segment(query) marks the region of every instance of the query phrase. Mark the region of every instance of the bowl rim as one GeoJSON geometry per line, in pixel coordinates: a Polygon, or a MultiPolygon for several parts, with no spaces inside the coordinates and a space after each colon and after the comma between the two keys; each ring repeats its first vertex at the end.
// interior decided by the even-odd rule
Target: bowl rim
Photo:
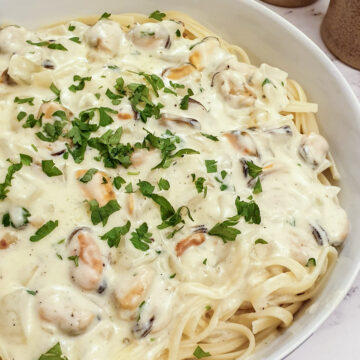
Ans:
{"type": "MultiPolygon", "coordinates": [[[[337,67],[320,47],[311,39],[298,28],[289,21],[265,5],[259,2],[259,0],[249,2],[245,0],[236,0],[245,3],[249,7],[260,13],[270,21],[276,22],[290,33],[309,50],[309,53],[313,56],[332,72],[333,76],[344,93],[344,97],[348,98],[354,111],[360,120],[360,101],[359,101],[350,85],[337,67]]],[[[313,323],[308,330],[295,336],[294,339],[285,346],[276,351],[269,357],[265,360],[284,360],[309,339],[321,326],[330,316],[343,300],[360,272],[360,261],[352,267],[355,269],[344,279],[342,288],[338,290],[338,296],[329,303],[331,304],[321,311],[321,315],[318,320],[313,323]]],[[[336,271],[336,263],[331,272],[336,271]]]]}

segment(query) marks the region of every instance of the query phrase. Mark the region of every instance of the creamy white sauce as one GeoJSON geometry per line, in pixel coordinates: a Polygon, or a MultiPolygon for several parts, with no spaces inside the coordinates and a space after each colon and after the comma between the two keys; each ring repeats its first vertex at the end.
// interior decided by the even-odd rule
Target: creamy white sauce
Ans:
{"type": "MultiPolygon", "coordinates": [[[[235,254],[244,254],[244,273],[240,274],[237,288],[226,289],[224,305],[232,299],[247,298],[253,287],[269,276],[263,266],[267,258],[281,256],[292,258],[305,266],[309,258],[317,258],[321,247],[341,244],[347,233],[347,216],[335,199],[339,188],[319,183],[317,175],[330,165],[325,156],[329,147],[323,138],[315,134],[306,137],[297,131],[290,117],[279,114],[289,102],[285,88],[287,73],[265,64],[256,67],[238,62],[235,56],[222,49],[216,39],[211,38],[188,50],[200,40],[188,40],[175,34],[183,26],[173,21],[137,25],[126,34],[117,23],[104,19],[91,27],[76,21],[50,29],[33,32],[20,27],[10,26],[0,31],[0,73],[6,72],[17,85],[0,82],[0,178],[5,179],[10,160],[19,163],[19,153],[30,155],[34,161],[15,174],[6,199],[0,202],[0,215],[8,212],[15,227],[0,227],[4,248],[0,250],[0,355],[3,359],[30,360],[38,357],[58,341],[69,359],[93,360],[110,359],[116,350],[131,344],[147,349],[147,359],[155,358],[166,346],[177,315],[183,312],[192,287],[211,286],[221,292],[236,267],[235,254]],[[89,147],[81,164],[52,154],[65,149],[66,137],[53,143],[41,141],[35,134],[40,127],[23,128],[26,118],[18,122],[16,117],[21,110],[38,118],[41,104],[57,97],[49,88],[52,82],[61,90],[60,100],[71,120],[84,110],[95,107],[108,107],[128,116],[127,120],[110,113],[115,122],[92,133],[91,137],[99,136],[108,130],[123,127],[122,144],[141,142],[147,134],[143,127],[159,136],[169,129],[181,139],[178,148],[191,148],[201,153],[177,158],[169,168],[151,170],[161,159],[160,150],[136,150],[131,167],[105,168],[103,162],[94,160],[99,151],[89,147]],[[177,96],[160,90],[158,99],[150,89],[153,102],[164,104],[161,110],[170,120],[148,119],[147,124],[137,119],[126,96],[115,106],[105,94],[108,88],[115,93],[114,84],[121,75],[126,84],[145,83],[140,71],[162,77],[165,86],[176,92],[177,96]],[[236,214],[235,200],[237,196],[246,201],[251,194],[261,210],[261,224],[250,224],[241,218],[235,227],[242,231],[235,241],[225,243],[218,237],[204,234],[206,240],[197,246],[190,246],[178,257],[175,250],[176,244],[194,232],[193,226],[203,225],[208,229],[236,214]],[[110,216],[106,226],[92,224],[84,186],[98,199],[105,194],[99,181],[85,185],[78,180],[77,171],[96,168],[108,176],[110,189],[122,208],[110,216]],[[139,192],[136,182],[146,180],[177,209],[184,205],[190,209],[194,222],[184,215],[185,226],[170,239],[166,236],[173,228],[157,229],[161,222],[159,206],[139,192]],[[87,227],[83,234],[91,237],[92,248],[87,255],[92,266],[80,260],[78,268],[68,257],[80,254],[79,245],[68,237],[79,226],[87,227]],[[148,224],[152,240],[148,251],[137,250],[130,241],[131,233],[144,222],[148,224]],[[123,226],[130,219],[132,228],[121,240],[118,248],[111,247],[99,237],[116,226],[123,226]],[[262,193],[253,194],[254,180],[245,175],[241,159],[250,160],[264,169],[261,177],[262,193]],[[37,243],[28,241],[38,228],[49,220],[58,220],[58,227],[37,243]],[[171,80],[172,69],[188,65],[192,55],[197,66],[186,76],[171,80]],[[41,161],[51,159],[62,172],[61,176],[49,177],[41,170],[41,161]],[[35,42],[54,40],[66,47],[68,52],[27,44],[26,39],[35,42]],[[69,90],[75,75],[92,78],[76,93],[69,90]],[[207,196],[197,192],[191,173],[205,178],[207,196]],[[190,87],[194,94],[187,110],[181,110],[180,103],[190,87]],[[204,160],[217,160],[217,173],[207,173],[204,160]],[[13,103],[15,97],[34,97],[34,105],[13,103]],[[127,181],[119,190],[111,185],[113,178],[120,175],[127,181]],[[168,180],[171,189],[159,191],[157,183],[161,177],[168,180]],[[170,119],[178,117],[197,120],[192,125],[170,119]],[[23,225],[23,207],[30,211],[29,223],[23,225]],[[202,136],[200,132],[216,135],[220,141],[215,142],[202,136]],[[125,194],[125,185],[131,181],[135,193],[125,194]],[[221,181],[228,189],[220,191],[221,170],[228,172],[221,181]],[[314,231],[323,234],[321,245],[314,239],[314,231]],[[177,89],[171,87],[170,80],[185,87],[177,89]],[[266,240],[268,244],[254,244],[258,237],[266,240]],[[70,41],[77,36],[81,44],[70,41]],[[68,31],[69,24],[75,27],[74,31],[68,31]],[[91,263],[95,256],[98,265],[91,263]]],[[[43,123],[54,123],[51,115],[43,117],[43,123]]],[[[64,131],[72,128],[69,122],[64,131]]],[[[96,113],[93,123],[99,121],[96,113]]]]}

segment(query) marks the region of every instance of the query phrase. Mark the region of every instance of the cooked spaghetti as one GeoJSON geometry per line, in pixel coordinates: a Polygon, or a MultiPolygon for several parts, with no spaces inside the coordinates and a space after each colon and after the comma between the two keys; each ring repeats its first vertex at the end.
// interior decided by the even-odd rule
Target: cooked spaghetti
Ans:
{"type": "Polygon", "coordinates": [[[301,306],[315,295],[337,258],[337,248],[344,240],[348,230],[347,216],[337,201],[339,188],[330,184],[323,172],[329,168],[334,179],[339,178],[326,141],[319,133],[315,116],[317,105],[308,102],[303,88],[283,71],[268,65],[254,66],[240,47],[229,44],[189,17],[179,12],[155,12],[149,16],[137,14],[112,15],[105,13],[99,18],[79,19],[33,31],[17,26],[6,26],[0,32],[0,113],[1,117],[0,158],[1,165],[0,212],[2,219],[0,249],[0,354],[1,360],[64,359],[74,360],[169,359],[245,359],[263,339],[290,325],[301,306]]]}

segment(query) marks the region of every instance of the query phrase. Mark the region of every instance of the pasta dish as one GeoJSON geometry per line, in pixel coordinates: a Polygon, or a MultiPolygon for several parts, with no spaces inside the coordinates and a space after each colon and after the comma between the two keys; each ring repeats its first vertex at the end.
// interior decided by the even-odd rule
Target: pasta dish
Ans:
{"type": "Polygon", "coordinates": [[[0,161],[1,165],[0,182],[0,360],[119,360],[244,359],[271,335],[290,325],[301,306],[316,294],[337,258],[337,248],[344,241],[349,227],[346,213],[337,200],[339,189],[327,180],[340,178],[326,140],[319,133],[316,120],[317,104],[308,102],[304,90],[282,70],[266,64],[252,65],[244,49],[228,43],[185,14],[170,11],[166,13],[156,10],[151,15],[130,14],[114,15],[110,14],[68,21],[34,31],[15,25],[3,26],[0,32],[0,161]]]}

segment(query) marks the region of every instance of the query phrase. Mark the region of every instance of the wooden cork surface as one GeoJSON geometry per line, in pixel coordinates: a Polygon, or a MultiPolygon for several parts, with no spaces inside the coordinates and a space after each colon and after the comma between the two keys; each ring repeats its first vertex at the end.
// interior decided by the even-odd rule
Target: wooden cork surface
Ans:
{"type": "Polygon", "coordinates": [[[343,62],[357,69],[360,69],[360,0],[331,0],[327,13],[321,26],[321,35],[324,42],[331,52],[343,62]]]}

